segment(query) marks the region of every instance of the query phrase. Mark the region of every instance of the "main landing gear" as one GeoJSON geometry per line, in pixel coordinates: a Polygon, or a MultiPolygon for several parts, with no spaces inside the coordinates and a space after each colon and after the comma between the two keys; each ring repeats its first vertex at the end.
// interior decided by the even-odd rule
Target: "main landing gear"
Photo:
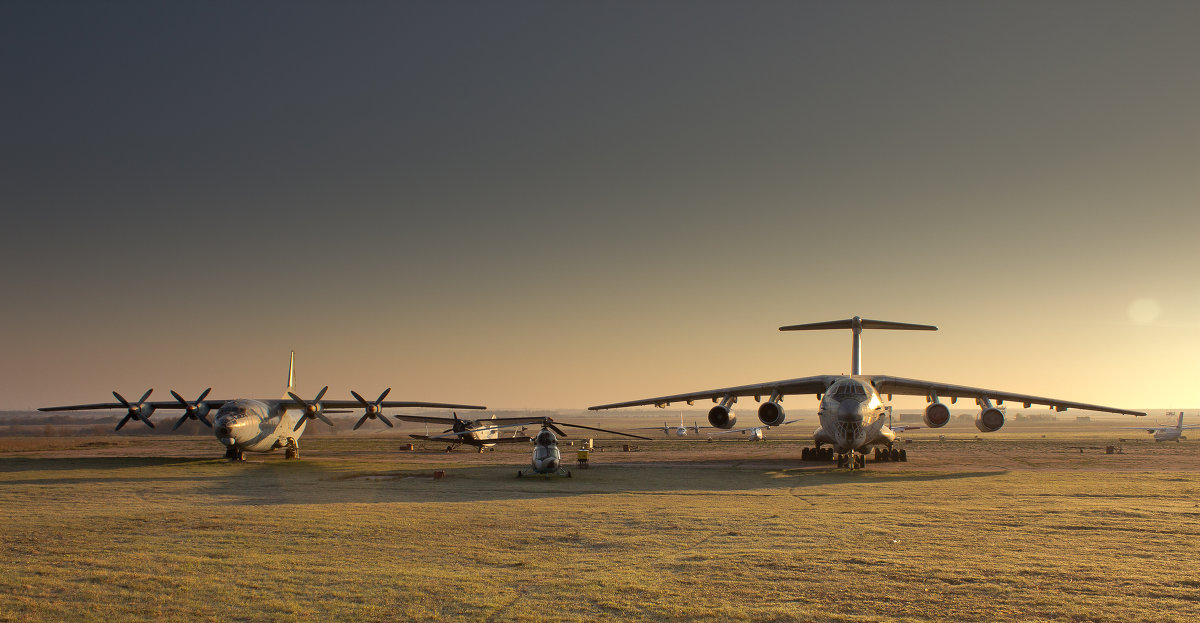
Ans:
{"type": "Polygon", "coordinates": [[[228,446],[226,451],[225,458],[231,461],[245,461],[244,452],[236,446],[228,446]]]}
{"type": "Polygon", "coordinates": [[[802,461],[827,462],[834,460],[834,453],[832,448],[823,448],[818,447],[814,448],[802,448],[802,461]]]}
{"type": "Polygon", "coordinates": [[[876,447],[874,450],[874,460],[877,462],[907,462],[907,457],[906,450],[893,448],[894,447],[880,448],[876,447]]]}
{"type": "Polygon", "coordinates": [[[300,452],[297,443],[294,438],[288,438],[285,447],[285,459],[300,459],[300,452]]]}

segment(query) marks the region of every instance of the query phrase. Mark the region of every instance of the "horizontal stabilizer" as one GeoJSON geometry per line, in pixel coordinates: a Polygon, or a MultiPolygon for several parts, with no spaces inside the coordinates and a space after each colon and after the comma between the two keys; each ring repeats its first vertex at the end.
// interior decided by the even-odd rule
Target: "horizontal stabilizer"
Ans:
{"type": "Polygon", "coordinates": [[[793,325],[780,327],[779,331],[817,330],[840,329],[877,329],[937,331],[937,326],[866,319],[856,317],[850,319],[793,325]]]}

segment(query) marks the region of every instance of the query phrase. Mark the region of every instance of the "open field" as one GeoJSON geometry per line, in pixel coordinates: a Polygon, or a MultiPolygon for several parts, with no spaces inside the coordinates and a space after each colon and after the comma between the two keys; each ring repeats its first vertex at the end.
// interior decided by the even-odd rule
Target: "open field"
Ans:
{"type": "Polygon", "coordinates": [[[0,562],[0,621],[181,619],[262,621],[316,619],[383,620],[989,620],[1179,620],[1200,616],[1200,442],[1153,444],[1130,430],[1121,454],[1105,455],[1101,447],[1115,442],[1112,431],[1029,427],[976,441],[973,433],[909,435],[910,462],[873,464],[854,474],[798,461],[799,442],[778,439],[759,444],[656,439],[625,453],[614,439],[571,479],[515,479],[529,449],[522,445],[481,454],[463,450],[446,455],[436,444],[400,453],[396,436],[305,437],[303,461],[286,463],[281,454],[253,455],[241,465],[214,458],[221,450],[211,437],[94,437],[0,440],[0,503],[5,521],[0,562]]]}

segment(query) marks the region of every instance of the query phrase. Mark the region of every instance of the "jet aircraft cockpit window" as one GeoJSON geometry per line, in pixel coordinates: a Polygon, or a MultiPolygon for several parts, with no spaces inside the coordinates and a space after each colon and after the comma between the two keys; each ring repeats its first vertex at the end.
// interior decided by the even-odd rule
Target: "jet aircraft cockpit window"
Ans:
{"type": "Polygon", "coordinates": [[[835,386],[830,394],[836,399],[841,400],[851,398],[866,398],[866,392],[864,388],[860,383],[853,381],[846,381],[835,386]]]}

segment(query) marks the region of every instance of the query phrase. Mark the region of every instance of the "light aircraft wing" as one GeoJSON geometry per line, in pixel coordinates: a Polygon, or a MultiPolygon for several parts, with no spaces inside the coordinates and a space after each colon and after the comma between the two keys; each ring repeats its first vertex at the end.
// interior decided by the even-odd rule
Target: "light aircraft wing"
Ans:
{"type": "Polygon", "coordinates": [[[744,433],[752,431],[761,428],[767,428],[764,426],[758,426],[754,427],[749,427],[737,429],[725,430],[706,433],[710,436],[723,435],[734,433],[744,433]]]}
{"type": "Polygon", "coordinates": [[[1036,396],[965,386],[886,376],[872,376],[872,383],[880,394],[918,395],[929,396],[935,392],[939,398],[986,398],[999,402],[1008,401],[1023,404],[1027,407],[1032,404],[1047,405],[1058,411],[1065,411],[1067,408],[1141,416],[1146,416],[1143,412],[1045,397],[1036,396]]]}
{"type": "MultiPolygon", "coordinates": [[[[424,416],[404,414],[396,414],[391,416],[398,420],[411,422],[441,424],[452,425],[456,420],[461,421],[466,421],[466,419],[461,418],[434,416],[424,416]]],[[[492,418],[473,420],[480,424],[487,425],[493,424],[540,425],[544,418],[536,417],[509,417],[507,418],[492,418]]],[[[481,409],[486,407],[470,407],[468,408],[481,409]]],[[[460,406],[456,408],[464,408],[460,406]]]]}
{"type": "MultiPolygon", "coordinates": [[[[469,443],[493,444],[500,443],[527,443],[532,441],[532,438],[527,436],[521,436],[519,437],[502,437],[491,439],[476,440],[472,439],[463,440],[469,443]]],[[[441,435],[432,436],[417,434],[409,434],[411,438],[422,440],[444,441],[455,437],[466,436],[469,431],[465,431],[462,433],[452,433],[441,435]]]]}
{"type": "Polygon", "coordinates": [[[823,375],[772,382],[656,397],[589,407],[589,410],[602,410],[644,405],[653,405],[657,407],[664,408],[674,402],[691,402],[708,399],[719,401],[728,396],[742,397],[747,396],[768,396],[777,391],[780,395],[821,394],[839,377],[823,375]]]}

